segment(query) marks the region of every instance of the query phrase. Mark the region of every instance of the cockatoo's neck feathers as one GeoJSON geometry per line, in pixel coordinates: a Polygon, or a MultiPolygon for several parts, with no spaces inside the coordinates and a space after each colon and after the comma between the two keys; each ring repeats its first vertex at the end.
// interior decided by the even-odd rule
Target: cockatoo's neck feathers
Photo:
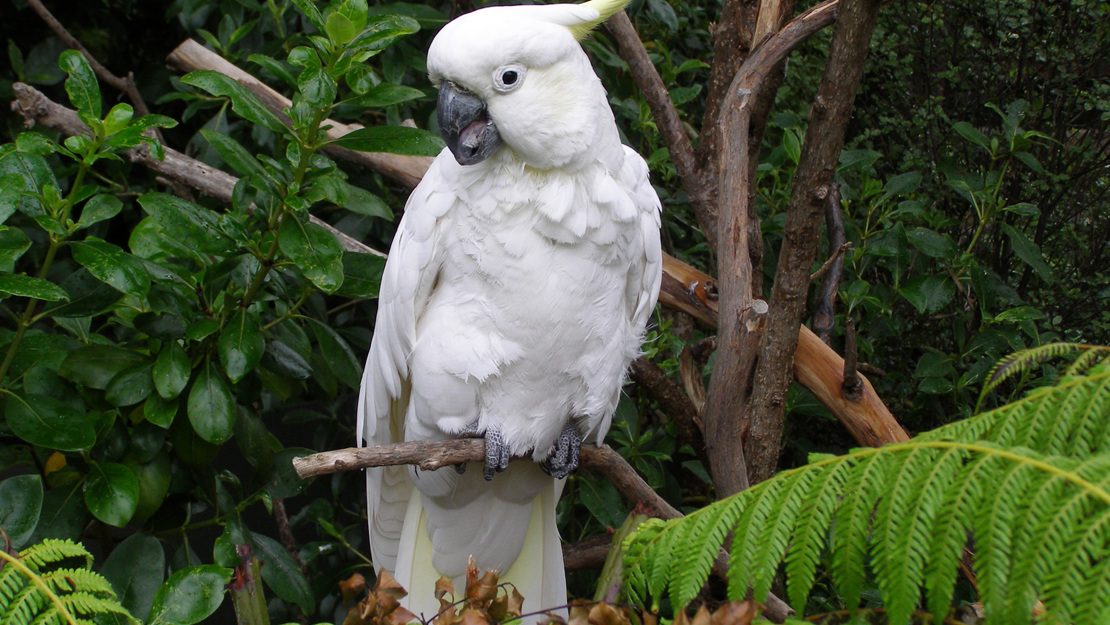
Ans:
{"type": "Polygon", "coordinates": [[[584,20],[576,24],[566,24],[576,39],[580,41],[585,39],[592,30],[628,5],[631,0],[589,0],[589,1],[575,6],[577,15],[584,20]]]}

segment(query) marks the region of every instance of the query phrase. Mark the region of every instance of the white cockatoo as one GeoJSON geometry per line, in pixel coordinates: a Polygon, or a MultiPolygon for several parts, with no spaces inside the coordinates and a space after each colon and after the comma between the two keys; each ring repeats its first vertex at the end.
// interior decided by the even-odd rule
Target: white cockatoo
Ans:
{"type": "Polygon", "coordinates": [[[555,509],[565,475],[576,468],[581,441],[603,442],[615,409],[627,367],[638,353],[661,281],[660,202],[649,181],[646,162],[621,142],[606,94],[578,40],[625,5],[628,0],[595,0],[584,3],[483,8],[447,23],[431,44],[427,64],[430,77],[439,90],[438,121],[448,148],[438,156],[407,202],[382,278],[376,326],[363,375],[357,429],[367,445],[484,436],[487,452],[485,465],[422,471],[407,466],[368,469],[367,486],[371,552],[376,568],[389,570],[409,592],[406,607],[431,618],[440,610],[432,589],[441,574],[454,579],[460,592],[469,556],[480,570],[497,570],[517,587],[532,610],[562,606],[568,600],[555,509]],[[510,457],[527,455],[533,460],[508,463],[510,457]]]}

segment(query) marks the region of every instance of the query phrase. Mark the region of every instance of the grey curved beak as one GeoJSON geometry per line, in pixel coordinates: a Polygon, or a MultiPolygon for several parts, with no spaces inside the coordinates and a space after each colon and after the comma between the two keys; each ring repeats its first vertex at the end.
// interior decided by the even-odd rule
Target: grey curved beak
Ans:
{"type": "Polygon", "coordinates": [[[441,84],[438,100],[437,118],[442,137],[460,165],[473,165],[486,159],[500,147],[502,141],[494,123],[489,119],[485,104],[481,99],[460,89],[453,84],[445,81],[441,84]]]}

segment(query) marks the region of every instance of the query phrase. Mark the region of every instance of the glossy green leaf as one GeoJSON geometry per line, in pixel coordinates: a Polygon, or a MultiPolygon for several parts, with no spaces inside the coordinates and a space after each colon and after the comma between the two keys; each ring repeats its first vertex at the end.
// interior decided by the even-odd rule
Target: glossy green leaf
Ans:
{"type": "Polygon", "coordinates": [[[143,417],[149,422],[161,428],[168,428],[172,425],[177,412],[179,403],[177,399],[170,400],[162,398],[159,394],[156,393],[149,396],[143,407],[143,417]]]}
{"type": "Polygon", "coordinates": [[[379,256],[349,252],[345,252],[343,256],[343,268],[344,276],[343,283],[335,293],[342,296],[360,299],[369,299],[377,297],[386,259],[379,256]]]}
{"type": "Polygon", "coordinates": [[[105,311],[123,298],[124,294],[94,276],[84,268],[80,268],[64,278],[60,284],[61,288],[67,292],[69,302],[45,307],[44,316],[59,318],[68,318],[92,316],[105,311]]]}
{"type": "Polygon", "coordinates": [[[42,478],[38,475],[20,475],[0,481],[0,527],[14,549],[20,549],[27,545],[39,521],[44,497],[42,478]]]}
{"type": "Polygon", "coordinates": [[[88,62],[82,54],[75,50],[67,50],[59,57],[59,67],[69,75],[64,84],[71,103],[78,111],[96,118],[100,118],[102,109],[101,95],[95,74],[88,62]]]}
{"type": "Polygon", "coordinates": [[[40,543],[44,538],[78,539],[88,521],[88,516],[81,490],[83,483],[78,482],[71,485],[57,486],[46,491],[38,523],[28,544],[40,543]]]}
{"type": "Polygon", "coordinates": [[[251,176],[257,179],[269,189],[276,191],[277,186],[260,161],[239,143],[222,133],[203,128],[200,132],[203,136],[227,164],[244,176],[251,176]]]}
{"type": "Polygon", "coordinates": [[[231,100],[233,110],[242,117],[275,133],[282,135],[286,134],[287,130],[285,126],[275,114],[271,111],[251,92],[231,77],[213,70],[200,70],[185,75],[181,80],[186,84],[197,87],[213,95],[227,97],[231,100]]]}
{"type": "Polygon", "coordinates": [[[316,452],[310,449],[290,447],[274,453],[270,480],[264,488],[274,499],[286,499],[301,493],[310,485],[315,478],[307,480],[301,479],[297,474],[292,464],[293,458],[308,456],[316,452]]]}
{"type": "Polygon", "coordinates": [[[226,441],[232,436],[236,411],[234,399],[230,388],[223,376],[213,362],[207,360],[205,365],[199,368],[187,401],[187,411],[188,417],[197,435],[207,442],[218,445],[226,441]]]}
{"type": "Polygon", "coordinates": [[[67,299],[67,293],[55,284],[47,280],[19,274],[11,274],[7,275],[0,275],[0,293],[49,301],[57,301],[67,299]]]}
{"type": "Polygon", "coordinates": [[[138,197],[138,202],[148,214],[155,218],[165,231],[177,239],[179,243],[192,247],[202,253],[223,255],[233,252],[238,246],[219,229],[220,214],[190,202],[164,193],[148,193],[138,197]]]}
{"type": "Polygon", "coordinates": [[[345,104],[362,108],[384,107],[414,100],[425,96],[424,92],[415,88],[387,83],[382,83],[373,87],[363,94],[345,102],[345,104]]]}
{"type": "Polygon", "coordinates": [[[121,528],[130,521],[136,509],[139,495],[139,484],[134,474],[126,465],[110,462],[94,462],[89,463],[89,476],[85,486],[85,501],[89,510],[96,518],[109,525],[121,528]]]}
{"type": "Polygon", "coordinates": [[[251,532],[251,539],[257,549],[255,555],[266,563],[262,568],[262,579],[274,592],[278,597],[298,605],[305,614],[313,613],[314,601],[312,591],[300,568],[279,541],[261,534],[251,532]]]}
{"type": "Polygon", "coordinates": [[[294,5],[298,8],[319,31],[324,32],[326,28],[325,19],[318,9],[314,0],[291,0],[294,5]]]}
{"type": "Polygon", "coordinates": [[[358,151],[379,152],[418,156],[437,156],[446,145],[439,136],[425,130],[400,126],[372,126],[353,131],[333,141],[335,145],[358,151]]]}
{"type": "MultiPolygon", "coordinates": [[[[23,201],[24,178],[20,175],[16,173],[4,173],[0,178],[0,223],[6,222],[9,217],[16,212],[21,201],[23,201]]],[[[0,158],[0,163],[4,160],[0,158]]]]}
{"type": "Polygon", "coordinates": [[[377,50],[385,48],[398,38],[417,32],[420,28],[419,22],[412,18],[406,16],[389,13],[383,13],[369,17],[359,36],[347,47],[377,50]]]}
{"type": "Polygon", "coordinates": [[[956,245],[949,236],[940,234],[933,230],[921,226],[907,231],[906,235],[910,243],[922,253],[932,258],[945,259],[954,257],[956,251],[956,245]]]}
{"type": "Polygon", "coordinates": [[[310,326],[319,346],[322,355],[329,368],[336,377],[349,387],[353,389],[359,389],[362,378],[362,364],[347,343],[337,332],[327,325],[310,319],[310,326]]]}
{"type": "Polygon", "coordinates": [[[147,462],[141,462],[130,452],[122,461],[134,473],[139,485],[139,494],[133,521],[144,521],[152,515],[159,509],[168,493],[171,480],[171,465],[170,456],[165,453],[158,453],[154,458],[147,462]]]}
{"type": "Polygon", "coordinates": [[[31,246],[31,240],[19,229],[6,226],[0,226],[0,271],[7,272],[13,271],[15,263],[31,246]]]}
{"type": "Polygon", "coordinates": [[[329,106],[335,100],[338,88],[335,80],[323,67],[308,67],[298,76],[298,89],[309,104],[317,108],[329,106]]]}
{"type": "Polygon", "coordinates": [[[327,16],[326,20],[325,29],[330,39],[335,43],[341,45],[349,43],[358,34],[358,30],[352,21],[338,12],[333,12],[327,16]]]}
{"type": "Polygon", "coordinates": [[[319,288],[327,293],[333,293],[343,282],[343,249],[333,234],[318,225],[302,221],[291,215],[285,219],[279,231],[278,240],[281,251],[301,269],[305,276],[319,288]]]}
{"type": "Polygon", "coordinates": [[[955,294],[955,287],[948,275],[933,275],[931,276],[917,276],[908,280],[902,287],[898,289],[898,293],[908,301],[922,314],[934,314],[950,301],[955,294]]]}
{"type": "Polygon", "coordinates": [[[22,179],[22,186],[17,188],[22,192],[17,194],[10,191],[0,196],[6,200],[4,205],[0,205],[0,210],[5,219],[10,215],[8,201],[17,201],[17,210],[30,216],[43,215],[43,209],[39,200],[31,196],[30,193],[39,193],[45,188],[51,186],[58,188],[58,182],[52,169],[43,156],[16,151],[0,156],[0,182],[10,185],[15,179],[11,176],[17,176],[22,179]]]}
{"type": "Polygon", "coordinates": [[[159,540],[149,535],[136,533],[130,536],[115,546],[101,567],[100,572],[112,585],[122,605],[135,617],[144,621],[149,615],[155,594],[163,582],[165,575],[165,558],[162,546],[159,540]]]}
{"type": "Polygon", "coordinates": [[[110,195],[101,194],[92,197],[85,204],[82,210],[80,218],[77,225],[81,228],[87,227],[95,223],[109,219],[116,216],[122,209],[123,204],[117,197],[110,195]]]}
{"type": "Polygon", "coordinates": [[[70,380],[91,388],[105,389],[111,379],[121,371],[135,365],[139,365],[147,361],[147,357],[137,352],[112,345],[87,345],[74,350],[69,353],[59,370],[60,374],[70,380]]]}
{"type": "Polygon", "coordinates": [[[184,348],[174,340],[165,344],[155,360],[152,373],[154,387],[161,397],[168,400],[176,398],[186,386],[189,380],[191,371],[190,362],[184,348]]]}
{"type": "Polygon", "coordinates": [[[96,277],[123,293],[143,298],[150,289],[151,279],[145,267],[138,258],[126,252],[114,244],[94,238],[90,238],[84,241],[71,243],[74,259],[96,277]]]}
{"type": "Polygon", "coordinates": [[[220,334],[217,346],[220,360],[232,382],[236,383],[257,366],[265,352],[265,338],[255,315],[239,308],[226,324],[220,334]]]}
{"type": "Polygon", "coordinates": [[[75,451],[89,449],[95,443],[96,435],[92,425],[84,416],[72,407],[58,399],[45,395],[26,394],[21,396],[10,391],[6,396],[6,405],[5,414],[9,428],[20,438],[30,443],[44,447],[64,451],[75,451]]]}
{"type": "Polygon", "coordinates": [[[312,373],[312,368],[306,357],[281,340],[269,340],[266,345],[266,357],[265,364],[275,371],[295,379],[307,379],[312,373]]]}
{"type": "Polygon", "coordinates": [[[281,445],[255,412],[249,410],[245,410],[237,415],[235,426],[235,440],[242,454],[256,471],[264,477],[270,475],[273,453],[275,449],[281,450],[281,445]]]}
{"type": "Polygon", "coordinates": [[[952,128],[965,139],[974,144],[982,148],[990,150],[990,140],[980,131],[967,122],[962,121],[954,123],[952,128]]]}
{"type": "Polygon", "coordinates": [[[105,387],[105,400],[113,406],[122,407],[134,405],[146,399],[153,390],[150,362],[145,363],[125,369],[114,376],[105,387]]]}
{"type": "Polygon", "coordinates": [[[214,613],[224,600],[224,587],[231,578],[233,573],[232,569],[211,565],[185,567],[175,572],[157,591],[153,600],[148,625],[193,625],[202,621],[214,613]]]}
{"type": "Polygon", "coordinates": [[[1051,285],[1054,281],[1053,272],[1044,259],[1039,247],[1022,232],[1007,224],[1002,224],[1001,227],[1008,237],[1015,255],[1031,268],[1045,282],[1051,285]]]}

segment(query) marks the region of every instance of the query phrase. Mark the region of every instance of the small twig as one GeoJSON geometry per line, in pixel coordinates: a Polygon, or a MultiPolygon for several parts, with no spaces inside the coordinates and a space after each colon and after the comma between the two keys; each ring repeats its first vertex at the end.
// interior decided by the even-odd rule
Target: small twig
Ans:
{"type": "Polygon", "coordinates": [[[850,245],[846,240],[841,212],[840,184],[835,182],[830,187],[829,200],[825,208],[826,230],[829,248],[835,250],[828,260],[810,278],[811,283],[824,276],[824,279],[817,293],[817,299],[813,316],[813,329],[823,342],[828,343],[834,327],[836,301],[844,262],[843,257],[850,245]]]}
{"type": "Polygon", "coordinates": [[[845,320],[845,340],[844,369],[842,387],[844,398],[853,401],[858,401],[862,395],[863,385],[857,369],[857,354],[856,331],[854,319],[850,316],[845,320]]]}
{"type": "Polygon", "coordinates": [[[39,0],[27,0],[28,5],[32,8],[67,46],[81,53],[89,63],[96,75],[102,80],[118,90],[126,93],[140,117],[150,113],[134,82],[133,73],[129,72],[126,77],[117,77],[102,65],[98,61],[65,27],[39,0]]]}

